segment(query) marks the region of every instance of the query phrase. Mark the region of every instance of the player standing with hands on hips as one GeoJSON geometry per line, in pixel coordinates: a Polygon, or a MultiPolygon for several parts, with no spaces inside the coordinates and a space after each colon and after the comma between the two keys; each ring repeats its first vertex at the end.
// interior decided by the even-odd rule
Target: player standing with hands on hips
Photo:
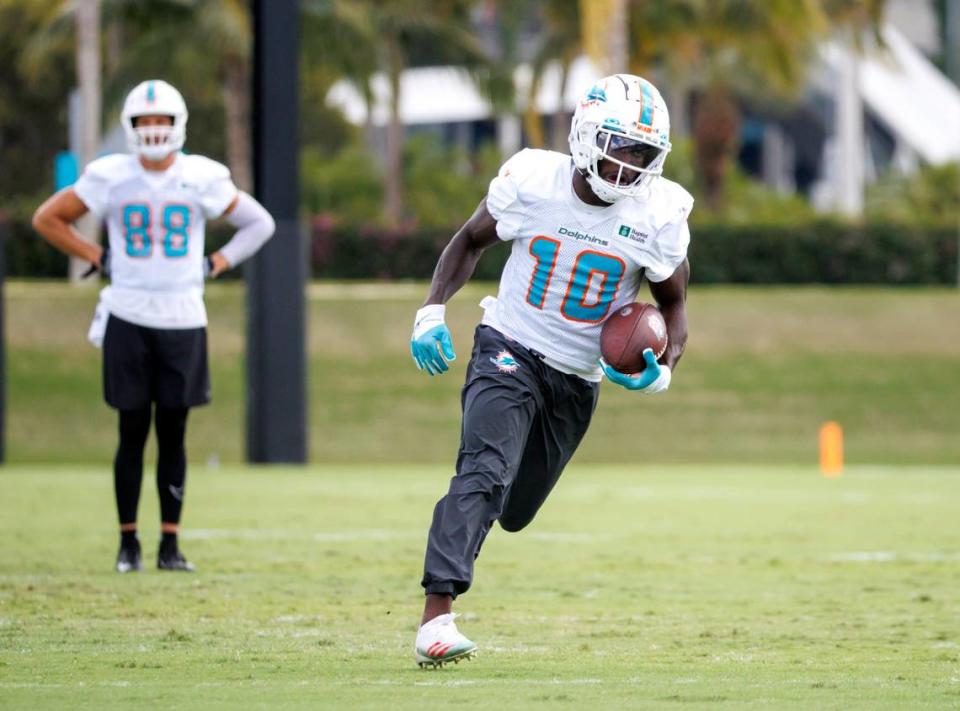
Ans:
{"type": "Polygon", "coordinates": [[[141,570],[141,549],[137,534],[137,514],[143,469],[143,451],[153,417],[158,441],[157,482],[161,513],[161,538],[157,560],[159,569],[189,571],[194,569],[180,551],[177,537],[185,490],[186,458],[184,439],[189,408],[210,402],[205,306],[203,298],[204,278],[214,278],[253,255],[272,235],[276,226],[268,212],[252,197],[236,188],[226,167],[210,159],[180,152],[186,138],[187,109],[181,94],[165,81],[151,80],[139,84],[127,97],[120,116],[131,154],[111,154],[89,163],[75,185],[57,192],[37,209],[32,222],[36,230],[61,252],[87,260],[112,281],[102,292],[88,338],[103,349],[103,384],[105,401],[119,412],[119,443],[114,462],[114,482],[121,538],[115,569],[120,572],[141,570]],[[205,220],[225,217],[238,231],[222,249],[204,257],[205,220]],[[89,210],[108,222],[108,248],[84,240],[71,225],[89,210]]]}
{"type": "Polygon", "coordinates": [[[485,250],[501,241],[513,243],[496,298],[486,296],[462,395],[462,437],[454,475],[447,494],[435,506],[426,550],[423,580],[427,600],[415,644],[415,660],[422,666],[437,666],[474,655],[477,646],[456,629],[452,601],[471,587],[475,557],[495,520],[507,531],[519,531],[531,522],[584,436],[594,410],[602,376],[626,388],[647,394],[665,391],[687,340],[686,293],[689,275],[687,219],[694,201],[684,188],[660,176],[670,147],[668,110],[658,90],[647,81],[634,75],[618,74],[599,80],[584,96],[575,110],[569,140],[572,155],[527,148],[509,159],[491,183],[486,198],[448,244],[439,259],[425,305],[417,312],[411,346],[416,365],[431,375],[444,373],[455,356],[450,333],[444,322],[445,303],[465,284],[485,250]],[[658,362],[651,350],[645,352],[646,369],[634,376],[619,373],[600,361],[599,335],[606,315],[635,300],[644,277],[668,327],[669,346],[658,362]]]}

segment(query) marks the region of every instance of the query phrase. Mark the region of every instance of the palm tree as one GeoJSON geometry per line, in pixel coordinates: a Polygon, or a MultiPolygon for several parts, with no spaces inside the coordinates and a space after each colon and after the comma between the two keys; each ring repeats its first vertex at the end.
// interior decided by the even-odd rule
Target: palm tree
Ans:
{"type": "Polygon", "coordinates": [[[767,101],[792,100],[802,86],[818,44],[838,24],[877,28],[886,0],[674,0],[668,3],[631,0],[632,65],[640,74],[662,65],[667,76],[699,91],[693,118],[696,170],[703,184],[706,205],[717,208],[724,196],[726,176],[735,151],[741,120],[736,95],[762,97],[767,101]]]}
{"type": "Polygon", "coordinates": [[[554,65],[559,68],[559,97],[558,108],[551,120],[551,132],[550,143],[553,148],[563,149],[569,128],[563,105],[563,96],[571,64],[583,51],[580,4],[569,0],[544,0],[538,5],[542,29],[537,46],[530,61],[531,74],[524,106],[523,123],[529,145],[542,148],[548,144],[535,99],[540,91],[546,71],[554,65]]]}
{"type": "MultiPolygon", "coordinates": [[[[392,0],[386,3],[375,0],[317,0],[304,4],[304,11],[325,23],[330,33],[351,39],[352,44],[339,58],[352,78],[369,94],[369,80],[374,68],[386,74],[389,88],[389,119],[386,135],[386,176],[384,216],[390,226],[399,226],[404,218],[402,179],[403,124],[400,114],[401,88],[400,81],[403,70],[409,65],[412,53],[419,47],[429,46],[432,55],[447,58],[475,68],[486,64],[487,54],[466,23],[470,4],[469,0],[440,0],[426,4],[418,0],[392,0]],[[359,59],[360,54],[372,58],[373,64],[359,59]]],[[[344,50],[342,38],[337,45],[344,50]]]]}
{"type": "Polygon", "coordinates": [[[248,3],[243,0],[152,0],[149,4],[131,0],[108,0],[129,29],[136,34],[136,41],[126,47],[128,69],[141,72],[148,67],[155,73],[166,72],[195,95],[213,92],[219,93],[224,106],[226,159],[238,186],[246,190],[252,190],[252,135],[250,117],[251,95],[251,20],[248,3]]]}
{"type": "MultiPolygon", "coordinates": [[[[105,93],[118,102],[123,91],[147,76],[164,75],[175,78],[174,83],[193,96],[219,95],[224,107],[227,162],[239,187],[248,190],[252,188],[250,105],[250,59],[251,31],[249,11],[245,0],[152,0],[148,4],[137,0],[103,0],[103,20],[107,45],[106,60],[105,93]]],[[[68,38],[72,41],[74,0],[60,0],[51,9],[46,28],[33,39],[27,49],[29,61],[40,67],[51,50],[68,38]]]]}

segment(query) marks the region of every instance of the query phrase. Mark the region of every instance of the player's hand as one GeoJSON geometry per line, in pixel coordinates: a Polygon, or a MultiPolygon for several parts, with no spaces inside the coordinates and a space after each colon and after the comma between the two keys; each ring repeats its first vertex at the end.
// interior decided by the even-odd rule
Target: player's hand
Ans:
{"type": "Polygon", "coordinates": [[[432,304],[424,307],[417,311],[411,343],[411,353],[418,368],[427,371],[431,376],[444,373],[449,369],[447,361],[455,360],[456,356],[453,347],[451,334],[444,321],[445,306],[440,304],[432,304]]]}
{"type": "Polygon", "coordinates": [[[669,367],[658,363],[652,349],[647,348],[642,352],[646,365],[643,371],[638,374],[632,375],[621,373],[611,367],[601,358],[600,363],[604,373],[610,381],[630,390],[638,391],[644,394],[651,394],[664,391],[669,387],[672,375],[669,367]]]}
{"type": "Polygon", "coordinates": [[[215,279],[222,273],[229,269],[230,265],[226,258],[219,251],[211,254],[204,259],[204,279],[215,279]]]}
{"type": "Polygon", "coordinates": [[[85,279],[98,272],[105,278],[110,278],[110,256],[109,243],[107,242],[100,250],[98,256],[92,261],[90,267],[80,277],[85,279]]]}

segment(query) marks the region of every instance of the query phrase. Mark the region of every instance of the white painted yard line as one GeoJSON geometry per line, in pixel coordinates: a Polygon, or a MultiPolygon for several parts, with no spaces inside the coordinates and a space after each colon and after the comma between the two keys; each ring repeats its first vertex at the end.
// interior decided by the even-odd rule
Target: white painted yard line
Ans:
{"type": "Polygon", "coordinates": [[[315,531],[291,529],[229,528],[221,529],[211,529],[187,529],[180,534],[185,540],[294,540],[324,542],[345,542],[406,540],[422,537],[423,533],[419,530],[377,529],[361,529],[319,532],[315,531]]]}
{"type": "MultiPolygon", "coordinates": [[[[184,530],[180,535],[184,540],[258,540],[265,541],[294,540],[324,542],[335,542],[388,541],[422,539],[425,533],[419,529],[355,529],[336,531],[316,531],[292,529],[248,528],[213,528],[184,530]]],[[[614,540],[615,537],[608,534],[574,533],[558,531],[535,531],[524,534],[526,538],[539,541],[573,544],[577,543],[590,544],[614,540]]]]}
{"type": "Polygon", "coordinates": [[[555,679],[542,680],[528,679],[466,680],[455,679],[449,680],[414,681],[414,686],[444,686],[485,685],[490,686],[495,685],[528,686],[567,686],[600,685],[606,682],[597,678],[574,679],[555,679]]]}
{"type": "MultiPolygon", "coordinates": [[[[199,682],[190,686],[194,688],[218,688],[255,686],[260,687],[311,687],[384,686],[577,686],[601,685],[608,682],[594,678],[566,679],[514,679],[437,679],[401,680],[379,679],[328,680],[239,680],[235,682],[199,682]]],[[[157,680],[145,681],[116,680],[110,681],[61,683],[51,682],[0,682],[0,689],[45,689],[111,687],[154,688],[168,687],[168,682],[157,680]]],[[[631,679],[615,680],[615,683],[641,683],[631,679]]],[[[442,670],[422,671],[423,674],[445,674],[442,670]]]]}
{"type": "Polygon", "coordinates": [[[853,551],[851,552],[842,552],[829,555],[828,560],[836,562],[881,563],[900,561],[919,562],[947,562],[960,561],[960,553],[947,553],[936,551],[928,552],[866,551],[853,551]]]}
{"type": "Polygon", "coordinates": [[[607,542],[612,540],[616,537],[606,534],[578,533],[573,533],[550,531],[534,531],[527,534],[529,538],[540,541],[570,543],[588,543],[607,542]]]}

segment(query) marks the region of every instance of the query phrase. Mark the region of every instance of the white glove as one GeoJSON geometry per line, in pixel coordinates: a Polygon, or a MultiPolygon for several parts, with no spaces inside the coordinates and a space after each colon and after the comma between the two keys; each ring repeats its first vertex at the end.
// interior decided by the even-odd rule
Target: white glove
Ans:
{"type": "Polygon", "coordinates": [[[444,321],[445,305],[439,304],[433,304],[422,307],[416,314],[414,328],[411,340],[411,353],[418,368],[427,371],[429,375],[441,374],[449,369],[447,362],[456,359],[450,332],[444,321]]]}

